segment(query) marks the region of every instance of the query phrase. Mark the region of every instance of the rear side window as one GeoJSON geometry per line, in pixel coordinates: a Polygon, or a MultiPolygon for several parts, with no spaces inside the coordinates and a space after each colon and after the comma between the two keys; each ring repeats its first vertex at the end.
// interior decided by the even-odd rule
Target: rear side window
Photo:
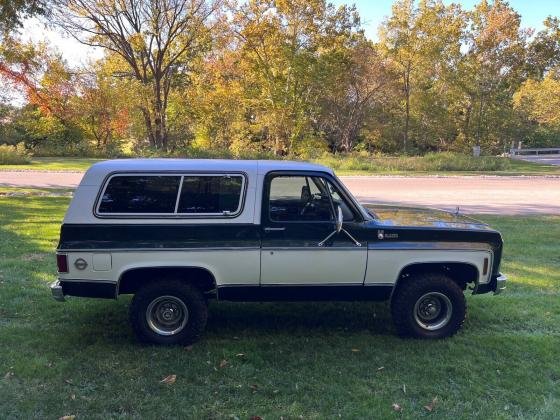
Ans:
{"type": "Polygon", "coordinates": [[[177,213],[184,214],[210,214],[237,213],[240,208],[243,182],[242,176],[222,176],[213,175],[209,176],[184,176],[177,213]]]}
{"type": "Polygon", "coordinates": [[[97,213],[103,216],[124,216],[129,215],[160,216],[232,216],[238,214],[241,210],[245,178],[241,175],[217,174],[175,175],[123,175],[113,175],[107,183],[98,204],[97,213]]]}
{"type": "Polygon", "coordinates": [[[181,176],[114,176],[110,180],[102,196],[98,211],[99,213],[120,214],[137,214],[139,213],[150,214],[174,213],[176,201],[180,183],[181,176]]]}

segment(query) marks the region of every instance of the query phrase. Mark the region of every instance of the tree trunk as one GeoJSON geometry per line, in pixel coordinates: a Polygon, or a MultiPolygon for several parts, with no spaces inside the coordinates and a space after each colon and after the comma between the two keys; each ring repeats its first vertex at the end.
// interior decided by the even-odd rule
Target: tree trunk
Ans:
{"type": "Polygon", "coordinates": [[[147,133],[148,139],[151,147],[155,147],[157,146],[156,141],[156,139],[154,135],[153,127],[149,110],[144,107],[140,107],[143,115],[147,133]]]}
{"type": "Polygon", "coordinates": [[[167,136],[165,120],[166,112],[164,105],[162,85],[161,86],[162,80],[158,78],[154,82],[153,90],[154,96],[152,104],[154,119],[154,139],[155,147],[159,149],[167,149],[167,136]]]}
{"type": "Polygon", "coordinates": [[[403,140],[403,150],[406,155],[407,151],[407,147],[409,134],[410,118],[410,63],[408,63],[407,66],[404,77],[405,104],[405,126],[403,140]]]}

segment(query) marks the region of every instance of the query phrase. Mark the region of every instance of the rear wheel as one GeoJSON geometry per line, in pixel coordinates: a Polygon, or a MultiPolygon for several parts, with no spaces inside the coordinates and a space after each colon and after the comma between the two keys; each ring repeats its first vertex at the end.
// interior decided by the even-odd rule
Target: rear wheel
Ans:
{"type": "Polygon", "coordinates": [[[404,284],[400,285],[396,291],[391,303],[391,310],[395,326],[399,335],[419,338],[434,339],[445,338],[453,335],[461,328],[466,316],[466,301],[462,290],[455,282],[445,275],[436,273],[432,274],[423,274],[408,278],[404,284]]]}
{"type": "Polygon", "coordinates": [[[207,318],[207,306],[206,301],[201,291],[191,284],[178,280],[161,280],[148,284],[137,291],[130,307],[130,321],[138,339],[143,342],[168,345],[179,344],[186,345],[191,344],[198,340],[205,329],[207,318]]]}

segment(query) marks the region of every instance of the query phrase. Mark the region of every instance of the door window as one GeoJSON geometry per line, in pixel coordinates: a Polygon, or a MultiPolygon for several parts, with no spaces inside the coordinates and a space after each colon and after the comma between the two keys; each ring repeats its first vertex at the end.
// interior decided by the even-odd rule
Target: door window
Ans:
{"type": "Polygon", "coordinates": [[[268,207],[270,220],[280,222],[299,222],[304,221],[329,222],[334,220],[332,205],[328,187],[324,179],[319,177],[305,176],[275,176],[270,183],[270,190],[268,207]]]}

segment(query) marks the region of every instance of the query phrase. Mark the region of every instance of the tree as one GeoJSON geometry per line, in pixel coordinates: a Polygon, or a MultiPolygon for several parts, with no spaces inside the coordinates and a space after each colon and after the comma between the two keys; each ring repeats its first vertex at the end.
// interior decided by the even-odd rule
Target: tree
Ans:
{"type": "Polygon", "coordinates": [[[515,138],[515,118],[512,112],[512,96],[523,81],[527,32],[520,29],[520,16],[504,0],[496,0],[492,3],[482,0],[470,14],[470,29],[467,33],[466,43],[467,51],[459,69],[462,79],[462,86],[467,97],[463,132],[466,144],[472,143],[468,140],[474,136],[474,144],[486,146],[489,150],[496,151],[507,148],[508,143],[515,138]]]}
{"type": "Polygon", "coordinates": [[[47,9],[45,1],[41,0],[0,0],[0,32],[5,34],[21,26],[21,24],[24,19],[35,15],[44,14],[47,9]]]}
{"type": "MultiPolygon", "coordinates": [[[[414,0],[398,0],[393,5],[392,14],[383,24],[380,29],[380,46],[386,57],[391,60],[400,76],[403,101],[404,122],[402,148],[406,154],[409,145],[413,115],[416,114],[416,120],[426,126],[426,119],[433,110],[433,105],[442,106],[433,101],[445,94],[444,90],[437,91],[440,86],[444,85],[447,79],[453,72],[460,56],[460,50],[464,16],[460,8],[454,4],[447,6],[440,0],[421,0],[417,7],[414,0]],[[427,113],[420,110],[427,100],[431,105],[424,108],[427,113]]],[[[416,135],[417,146],[422,139],[416,135]]],[[[419,132],[426,133],[425,127],[419,132]]],[[[442,110],[444,116],[446,111],[442,110]]]]}
{"type": "Polygon", "coordinates": [[[79,94],[75,101],[80,124],[87,136],[93,140],[96,150],[102,153],[110,154],[114,149],[118,149],[118,141],[126,136],[130,127],[130,110],[134,108],[134,96],[127,93],[126,85],[122,86],[121,81],[112,74],[111,60],[104,60],[97,61],[89,70],[79,77],[79,94]]]}
{"type": "Polygon", "coordinates": [[[531,80],[526,81],[514,95],[514,105],[516,109],[524,111],[533,120],[543,125],[560,130],[560,81],[554,74],[550,74],[541,81],[531,80]]]}
{"type": "Polygon", "coordinates": [[[530,42],[528,47],[526,67],[528,76],[533,78],[540,79],[544,78],[547,73],[552,69],[560,65],[560,19],[557,17],[548,17],[544,22],[545,29],[538,32],[530,42]]]}
{"type": "Polygon", "coordinates": [[[239,62],[243,70],[243,85],[248,98],[247,103],[252,126],[261,128],[259,133],[270,145],[275,154],[282,155],[293,153],[306,142],[313,143],[316,135],[314,124],[317,120],[320,100],[324,92],[326,79],[332,76],[324,68],[324,59],[333,49],[344,48],[344,44],[359,30],[359,19],[354,9],[343,7],[337,9],[323,0],[255,0],[242,5],[234,16],[234,29],[238,46],[239,62]]]}
{"type": "Polygon", "coordinates": [[[360,35],[353,43],[345,48],[334,50],[330,56],[323,59],[323,68],[328,74],[321,103],[320,128],[325,134],[331,150],[349,152],[353,150],[360,136],[360,132],[374,112],[381,113],[381,108],[392,101],[396,93],[394,89],[396,77],[374,45],[360,35]]]}
{"type": "Polygon", "coordinates": [[[155,148],[168,149],[167,111],[169,94],[177,74],[188,72],[192,61],[209,48],[209,38],[213,23],[212,19],[221,8],[221,0],[142,0],[134,1],[110,0],[54,0],[54,21],[85,45],[100,47],[120,55],[127,65],[127,76],[137,81],[145,102],[141,109],[149,142],[155,148]]]}

